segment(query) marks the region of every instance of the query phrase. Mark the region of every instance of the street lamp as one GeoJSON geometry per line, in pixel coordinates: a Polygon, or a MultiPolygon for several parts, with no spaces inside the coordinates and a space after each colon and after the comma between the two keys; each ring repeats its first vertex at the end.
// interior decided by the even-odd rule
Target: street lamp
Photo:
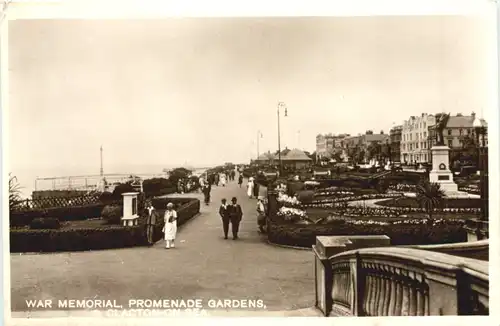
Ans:
{"type": "Polygon", "coordinates": [[[388,158],[388,163],[390,164],[392,161],[392,156],[390,140],[388,139],[386,139],[387,152],[388,158]]]}
{"type": "Polygon", "coordinates": [[[283,102],[279,102],[277,108],[277,113],[278,121],[277,119],[278,135],[278,154],[280,169],[280,176],[284,175],[283,174],[283,170],[281,157],[281,153],[280,134],[280,109],[284,109],[284,116],[287,117],[287,108],[285,103],[283,102]]]}
{"type": "Polygon", "coordinates": [[[477,147],[478,145],[478,167],[480,174],[480,195],[482,204],[481,215],[481,221],[488,221],[489,214],[488,199],[489,195],[488,178],[488,155],[486,143],[486,137],[487,131],[481,120],[476,117],[473,123],[473,127],[475,132],[477,147]]]}

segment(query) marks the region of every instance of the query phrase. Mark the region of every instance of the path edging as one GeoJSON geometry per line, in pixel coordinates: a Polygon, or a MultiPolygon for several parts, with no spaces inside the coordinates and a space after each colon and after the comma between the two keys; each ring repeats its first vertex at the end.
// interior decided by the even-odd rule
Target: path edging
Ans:
{"type": "Polygon", "coordinates": [[[296,246],[286,245],[274,243],[269,240],[267,240],[267,242],[268,244],[273,246],[280,247],[288,249],[303,250],[311,251],[313,249],[311,248],[296,246]]]}

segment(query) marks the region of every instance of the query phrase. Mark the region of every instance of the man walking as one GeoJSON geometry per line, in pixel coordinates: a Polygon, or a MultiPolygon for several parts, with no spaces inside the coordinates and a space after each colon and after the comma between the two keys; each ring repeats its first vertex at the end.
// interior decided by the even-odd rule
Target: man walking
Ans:
{"type": "Polygon", "coordinates": [[[243,182],[243,178],[242,174],[239,174],[239,177],[238,182],[240,189],[243,182]]]}
{"type": "Polygon", "coordinates": [[[224,236],[224,239],[228,239],[228,235],[230,220],[230,218],[228,214],[228,206],[224,197],[221,202],[221,205],[219,209],[219,213],[222,219],[224,236]]]}
{"type": "Polygon", "coordinates": [[[229,218],[232,225],[233,240],[239,239],[238,238],[238,234],[240,222],[241,222],[243,213],[241,207],[238,203],[237,205],[237,201],[236,197],[232,197],[232,205],[229,206],[228,209],[229,218]]]}

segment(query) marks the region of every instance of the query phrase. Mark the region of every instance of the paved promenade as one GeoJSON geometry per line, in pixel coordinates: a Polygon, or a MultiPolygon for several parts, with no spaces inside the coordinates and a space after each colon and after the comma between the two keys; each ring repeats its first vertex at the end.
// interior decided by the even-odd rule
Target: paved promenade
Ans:
{"type": "MultiPolygon", "coordinates": [[[[27,311],[25,300],[46,299],[58,300],[63,299],[99,299],[116,300],[125,304],[130,299],[262,299],[268,311],[280,311],[306,308],[314,305],[313,254],[309,251],[280,248],[267,244],[266,239],[257,232],[256,200],[247,198],[244,187],[240,188],[234,180],[225,187],[213,187],[211,206],[201,205],[201,213],[179,229],[175,249],[165,250],[162,241],[150,248],[143,247],[87,252],[45,254],[11,254],[12,311],[27,311]],[[239,240],[224,240],[218,209],[221,197],[230,200],[233,195],[237,197],[243,209],[244,215],[240,229],[239,240]]],[[[184,196],[202,198],[202,194],[185,194],[184,196]]]]}

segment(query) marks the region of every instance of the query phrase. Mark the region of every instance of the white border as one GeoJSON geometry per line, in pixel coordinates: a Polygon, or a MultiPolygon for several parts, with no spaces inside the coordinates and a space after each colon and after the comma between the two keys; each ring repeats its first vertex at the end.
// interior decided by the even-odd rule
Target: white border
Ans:
{"type": "MultiPolygon", "coordinates": [[[[215,17],[288,16],[357,16],[380,15],[479,15],[492,22],[491,44],[492,48],[488,58],[491,62],[491,106],[484,111],[489,123],[489,134],[490,144],[496,144],[489,147],[490,163],[490,197],[496,199],[500,198],[497,185],[499,181],[498,168],[498,138],[498,67],[496,5],[495,1],[479,0],[426,0],[416,1],[394,0],[353,0],[349,1],[289,0],[274,1],[266,0],[241,1],[149,0],[93,0],[39,1],[13,0],[8,9],[7,20],[23,19],[76,18],[100,19],[182,17],[215,17]]],[[[45,319],[30,320],[26,319],[10,319],[10,264],[8,222],[8,204],[3,200],[3,229],[4,295],[5,319],[9,325],[48,324],[78,325],[92,323],[125,325],[152,323],[180,323],[184,325],[192,321],[221,325],[225,323],[254,324],[264,321],[269,322],[270,318],[237,318],[237,321],[222,318],[180,319],[159,320],[155,319],[105,319],[83,318],[45,319]]],[[[314,323],[357,324],[387,323],[411,325],[432,322],[443,326],[461,324],[470,325],[476,323],[492,324],[499,312],[493,307],[500,307],[497,293],[498,273],[498,251],[490,248],[490,304],[491,308],[490,317],[466,317],[358,318],[316,318],[314,323]]],[[[4,22],[1,27],[1,73],[3,150],[2,161],[3,199],[7,198],[8,162],[5,158],[8,154],[8,99],[7,68],[8,24],[4,22]]],[[[497,200],[492,200],[490,211],[491,248],[498,248],[498,226],[499,209],[497,200]]],[[[289,326],[296,323],[302,326],[304,319],[289,318],[272,320],[273,323],[285,322],[289,326]]]]}

